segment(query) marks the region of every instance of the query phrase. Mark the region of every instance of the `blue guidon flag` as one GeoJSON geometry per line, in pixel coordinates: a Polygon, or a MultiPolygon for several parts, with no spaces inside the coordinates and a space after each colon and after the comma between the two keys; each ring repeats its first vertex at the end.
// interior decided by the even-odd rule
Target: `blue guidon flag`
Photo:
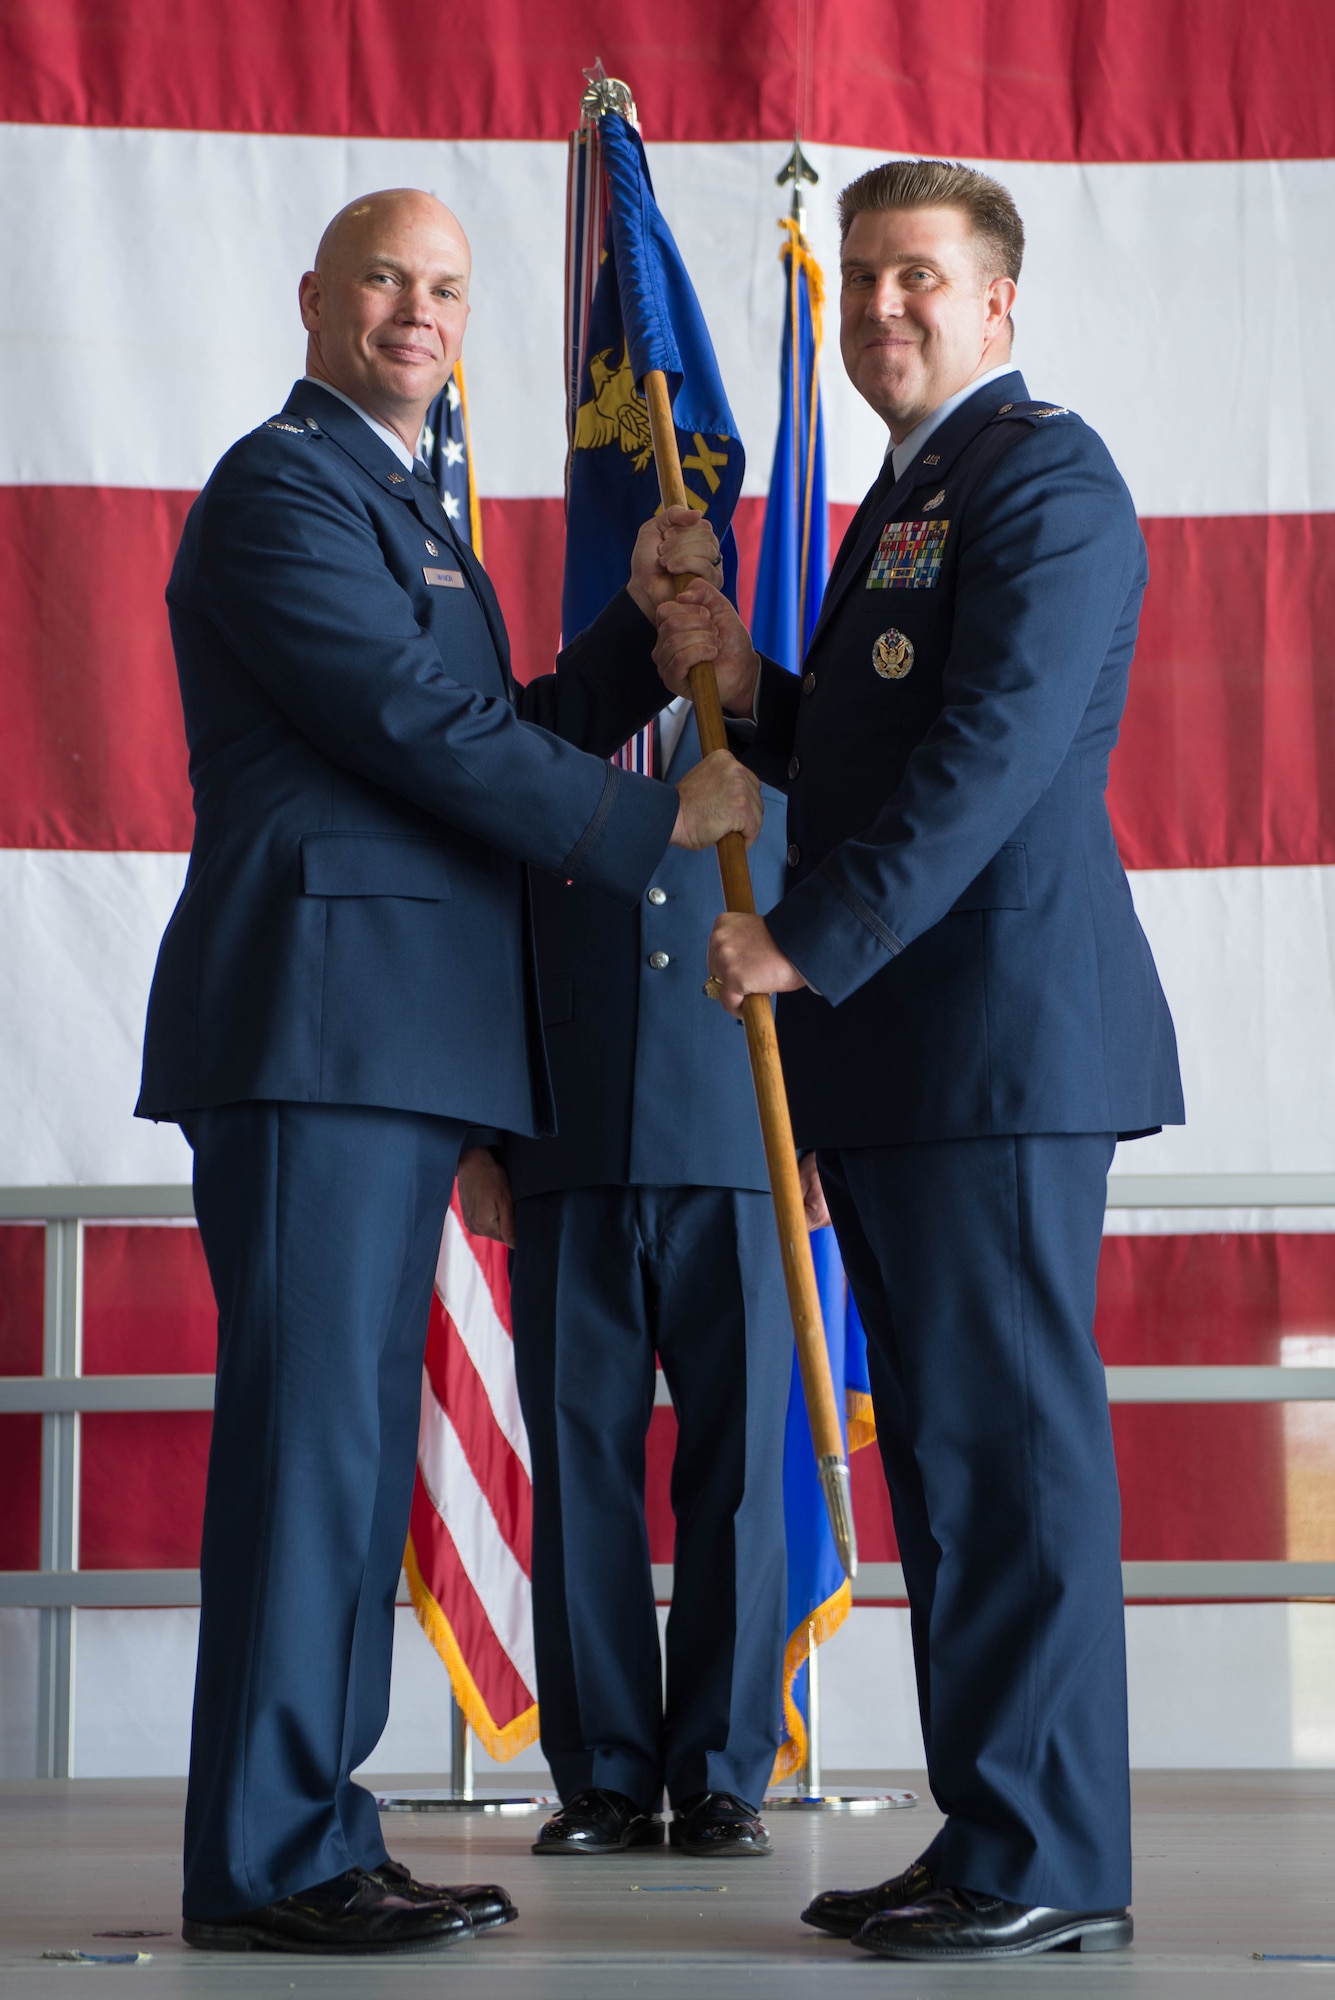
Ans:
{"type": "MultiPolygon", "coordinates": [[[[689,502],[711,521],[722,547],[725,591],[735,603],[737,556],[730,524],[746,463],[694,289],[655,197],[629,91],[599,73],[591,75],[579,131],[571,136],[567,215],[567,526],[562,608],[562,637],[567,641],[589,624],[627,579],[636,532],[661,506],[642,379],[653,368],[666,373],[689,502]]],[[[651,732],[645,729],[619,756],[631,769],[651,770],[651,732]]]]}
{"type": "MultiPolygon", "coordinates": [[[[780,415],[758,567],[752,634],[757,650],[797,673],[816,623],[829,567],[823,428],[818,373],[823,295],[822,276],[796,220],[785,219],[781,257],[787,286],[780,370],[780,415]]],[[[784,1507],[788,1565],[788,1611],[783,1683],[785,1735],[776,1758],[774,1782],[795,1773],[808,1761],[809,1653],[841,1626],[851,1607],[851,1590],[834,1544],[820,1482],[797,1359],[794,1355],[785,1433],[784,1507]]],[[[850,1296],[832,1228],[814,1231],[811,1244],[836,1397],[842,1384],[847,1449],[851,1451],[875,1439],[867,1371],[865,1334],[850,1296]]]]}

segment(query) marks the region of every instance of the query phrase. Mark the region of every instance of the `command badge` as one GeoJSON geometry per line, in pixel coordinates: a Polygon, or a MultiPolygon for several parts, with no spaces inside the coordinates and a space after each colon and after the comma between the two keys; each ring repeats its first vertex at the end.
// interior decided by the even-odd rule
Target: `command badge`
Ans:
{"type": "Polygon", "coordinates": [[[914,648],[911,641],[893,626],[877,638],[872,649],[872,660],[875,670],[880,677],[893,680],[903,679],[909,673],[914,661],[914,648]]]}

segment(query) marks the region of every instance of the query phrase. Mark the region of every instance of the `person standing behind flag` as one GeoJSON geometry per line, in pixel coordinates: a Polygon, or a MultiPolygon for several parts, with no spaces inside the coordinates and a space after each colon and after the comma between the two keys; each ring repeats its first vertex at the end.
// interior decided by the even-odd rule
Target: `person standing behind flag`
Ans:
{"type": "Polygon", "coordinates": [[[523,864],[538,863],[633,906],[672,844],[710,846],[726,827],[758,831],[759,787],[726,756],[709,759],[674,788],[612,768],[607,753],[660,706],[651,617],[677,572],[711,573],[713,538],[687,516],[645,528],[626,589],[564,653],[556,674],[516,691],[498,602],[466,542],[456,536],[414,448],[427,411],[459,357],[468,310],[469,247],[455,218],[432,195],[395,189],[354,201],[331,222],[299,290],[309,370],[278,414],[230,449],[190,512],[167,592],[195,792],[196,831],[185,886],[160,948],[149,1004],[139,1116],[179,1121],[194,1151],[195,1209],[220,1313],[217,1384],[201,1556],[201,1625],[186,1816],[183,1936],[201,1948],[367,1951],[450,1941],[515,1914],[503,1890],[421,1886],[387,1857],[373,1797],[350,1778],[378,1741],[388,1710],[394,1600],[408,1525],[432,1277],[465,1127],[483,1122],[536,1133],[552,1126],[529,946],[523,864]]]}
{"type": "Polygon", "coordinates": [[[1115,1142],[1183,1118],[1173,1027],[1112,837],[1104,799],[1147,571],[1132,499],[1101,441],[1068,409],[1033,401],[1009,357],[1024,230],[1007,190],[964,166],[908,160],[871,169],[842,193],[841,351],[850,378],[891,432],[885,465],[844,538],[800,682],[758,658],[732,607],[701,581],[660,609],[660,667],[672,692],[709,656],[760,774],[789,788],[788,890],[767,916],[721,915],[709,959],[731,1013],[747,992],[779,992],[778,1025],[798,1142],[811,1144],[868,1339],[874,1406],[910,1603],[924,1743],[944,1827],[906,1872],[864,1890],[822,1893],[805,1920],[892,1959],[992,1958],[1055,1948],[1113,1950],[1130,1942],[1129,1786],[1118,1492],[1104,1374],[1091,1332],[1107,1174],[1115,1142]]]}
{"type": "MultiPolygon", "coordinates": [[[[701,997],[701,974],[719,881],[713,856],[665,856],[636,913],[535,870],[532,888],[544,1017],[557,1106],[557,1138],[506,1141],[503,1164],[477,1149],[460,1163],[460,1197],[469,1226],[514,1244],[511,1308],[518,1385],[532,1456],[534,1515],[532,1593],[541,1739],[563,1803],[534,1846],[539,1855],[601,1854],[661,1842],[664,1784],[673,1800],[672,1843],[688,1854],[754,1856],[770,1850],[758,1812],[777,1746],[784,1633],[783,1404],[791,1353],[785,1292],[744,1038],[701,997]],[[644,1506],[645,1447],[659,1357],[679,1421],[671,1488],[677,1533],[665,1703],[644,1506]]],[[[654,195],[640,138],[617,111],[594,117],[602,88],[594,81],[588,117],[572,141],[568,386],[569,463],[563,629],[579,630],[613,585],[658,494],[646,417],[630,356],[643,345],[648,299],[676,381],[674,417],[697,483],[690,496],[722,540],[715,573],[728,590],[736,559],[728,527],[745,463],[698,300],[654,195]],[[595,238],[602,246],[592,295],[585,286],[595,238]]],[[[679,701],[617,758],[672,775],[700,755],[693,717],[679,701]]],[[[779,893],[783,833],[776,813],[751,854],[763,896],[779,893]]]]}
{"type": "MultiPolygon", "coordinates": [[[[563,1804],[535,1841],[538,1855],[598,1855],[662,1842],[664,1787],[675,1809],[668,1832],[674,1848],[710,1857],[763,1855],[771,1843],[758,1814],[779,1746],[785,1628],[785,1552],[782,1470],[793,1340],[744,1037],[701,993],[702,968],[720,891],[713,856],[665,854],[636,911],[535,870],[533,898],[544,1025],[556,1104],[557,1136],[465,1152],[458,1177],[467,1226],[512,1244],[511,1312],[516,1372],[533,1467],[532,1598],[541,1742],[563,1804]],[[671,1486],[676,1525],[664,1692],[645,1511],[645,1452],[658,1358],[678,1417],[671,1486]]],[[[690,705],[677,702],[654,725],[655,764],[670,780],[700,756],[690,705]]],[[[782,892],[782,798],[767,793],[769,820],[749,855],[758,896],[770,903],[782,892]]]]}

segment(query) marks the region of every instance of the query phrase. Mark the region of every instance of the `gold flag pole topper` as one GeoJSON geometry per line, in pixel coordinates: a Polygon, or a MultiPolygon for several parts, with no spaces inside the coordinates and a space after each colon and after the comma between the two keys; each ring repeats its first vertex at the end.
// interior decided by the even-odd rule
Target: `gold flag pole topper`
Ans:
{"type": "MultiPolygon", "coordinates": [[[[847,1577],[857,1575],[857,1552],[848,1467],[832,1378],[770,996],[755,993],[744,1000],[743,1016],[803,1388],[820,1480],[835,1545],[847,1577]]],[[[663,370],[649,370],[643,381],[662,503],[664,507],[688,504],[667,382],[663,370]]],[[[707,660],[691,669],[690,684],[702,754],[729,747],[713,663],[707,660]]],[[[729,832],[716,846],[726,909],[731,912],[756,914],[744,838],[729,832]]],[[[612,110],[636,123],[632,93],[620,80],[605,77],[601,65],[586,74],[589,84],[581,108],[587,118],[612,110]]],[[[803,180],[816,178],[802,158],[803,180]]],[[[691,580],[677,579],[678,595],[691,580]]]]}

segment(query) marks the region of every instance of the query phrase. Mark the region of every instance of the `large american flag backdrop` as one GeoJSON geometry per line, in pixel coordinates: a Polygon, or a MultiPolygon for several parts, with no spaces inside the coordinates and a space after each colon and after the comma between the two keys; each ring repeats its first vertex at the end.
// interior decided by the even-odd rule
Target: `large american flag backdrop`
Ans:
{"type": "MultiPolygon", "coordinates": [[[[1153,571],[1111,799],[1117,834],[1179,1024],[1191,1123],[1123,1157],[1136,1172],[1335,1171],[1335,92],[1335,14],[1325,0],[939,0],[930,8],[887,0],[680,0],[662,24],[628,0],[506,1],[445,13],[421,0],[9,1],[0,10],[0,341],[0,1184],[184,1181],[189,1159],[178,1133],[131,1121],[146,986],[192,833],[185,754],[161,592],[186,508],[225,446],[277,408],[303,361],[294,290],[325,219],[356,192],[405,182],[438,190],[460,213],[476,249],[468,390],[486,550],[525,676],[549,665],[558,635],[565,438],[561,340],[566,147],[585,67],[598,57],[637,94],[659,198],[696,281],[753,470],[738,518],[747,605],[775,420],[781,302],[775,178],[797,127],[820,176],[809,233],[827,271],[837,266],[834,193],[886,152],[932,153],[987,163],[1013,188],[1030,232],[1016,352],[1035,394],[1074,406],[1108,439],[1141,513],[1153,571]]],[[[1099,1332],[1109,1362],[1335,1360],[1335,1214],[1141,1213],[1105,1244],[1099,1332]]],[[[1335,1438],[1322,1405],[1119,1407],[1128,1559],[1335,1556],[1335,1438]]],[[[84,1418],[80,1557],[87,1567],[191,1567],[196,1559],[208,1416],[98,1414],[84,1418]]],[[[213,1312],[193,1230],[104,1226],[88,1231],[84,1368],[90,1373],[208,1369],[213,1312]]],[[[0,1228],[0,1371],[41,1370],[41,1232],[0,1228]]],[[[0,1569],[37,1565],[39,1417],[0,1416],[0,1569]]],[[[828,357],[824,378],[834,541],[873,474],[885,439],[828,357]]],[[[872,1452],[855,1458],[863,1559],[894,1558],[888,1508],[872,1452]]],[[[669,1561],[671,1410],[657,1410],[649,1446],[653,1554],[669,1561]]],[[[492,1441],[522,1502],[523,1446],[495,1415],[492,1441]]],[[[505,1543],[522,1570],[523,1525],[505,1543]]]]}

